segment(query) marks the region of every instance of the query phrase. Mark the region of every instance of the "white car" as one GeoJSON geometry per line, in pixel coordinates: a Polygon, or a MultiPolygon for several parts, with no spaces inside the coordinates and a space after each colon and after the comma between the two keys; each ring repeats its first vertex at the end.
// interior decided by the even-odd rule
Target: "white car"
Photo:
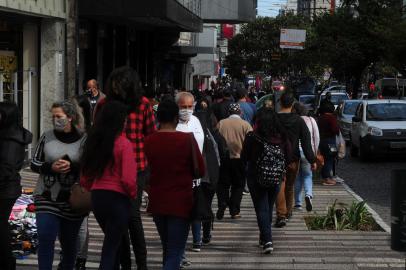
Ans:
{"type": "Polygon", "coordinates": [[[364,100],[358,105],[354,118],[353,116],[350,135],[351,145],[351,156],[359,156],[364,160],[374,156],[393,155],[397,154],[402,155],[406,155],[406,101],[400,100],[364,100]]]}

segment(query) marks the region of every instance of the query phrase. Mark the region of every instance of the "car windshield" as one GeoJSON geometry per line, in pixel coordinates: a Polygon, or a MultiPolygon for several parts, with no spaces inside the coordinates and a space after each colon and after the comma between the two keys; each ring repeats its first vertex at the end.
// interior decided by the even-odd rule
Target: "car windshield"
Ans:
{"type": "MultiPolygon", "coordinates": [[[[335,105],[339,105],[342,101],[347,100],[348,100],[348,96],[344,94],[342,95],[332,95],[331,98],[331,102],[335,105]]],[[[327,98],[326,97],[325,94],[322,98],[323,99],[327,98]]]]}
{"type": "Polygon", "coordinates": [[[299,98],[299,102],[303,103],[304,104],[314,104],[315,98],[315,96],[300,96],[299,98]]]}
{"type": "Polygon", "coordinates": [[[372,104],[368,105],[367,110],[367,120],[374,121],[406,121],[406,103],[385,103],[381,104],[372,104]]]}
{"type": "Polygon", "coordinates": [[[343,114],[350,115],[355,115],[356,110],[360,102],[346,102],[344,106],[343,113],[343,114]]]}

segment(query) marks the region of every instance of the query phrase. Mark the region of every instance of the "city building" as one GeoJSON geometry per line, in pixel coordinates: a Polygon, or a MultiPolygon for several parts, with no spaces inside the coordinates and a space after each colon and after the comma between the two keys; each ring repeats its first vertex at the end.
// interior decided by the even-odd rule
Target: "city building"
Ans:
{"type": "Polygon", "coordinates": [[[53,102],[64,98],[65,68],[64,64],[65,50],[65,23],[66,17],[65,0],[38,0],[34,1],[18,0],[0,1],[0,100],[15,101],[18,105],[22,114],[24,126],[32,131],[34,135],[34,145],[42,131],[52,127],[49,110],[53,102]]]}
{"type": "Polygon", "coordinates": [[[144,87],[148,90],[165,92],[185,86],[185,75],[187,71],[187,65],[190,57],[197,55],[195,47],[183,46],[192,42],[185,35],[181,37],[180,32],[201,32],[203,28],[203,22],[201,18],[201,0],[167,0],[145,1],[119,0],[114,1],[106,0],[88,0],[79,2],[79,18],[80,22],[79,37],[80,64],[79,75],[79,92],[83,90],[85,82],[89,79],[95,78],[99,81],[102,88],[107,77],[112,70],[117,67],[127,65],[136,69],[140,75],[144,87]]]}
{"type": "Polygon", "coordinates": [[[301,14],[305,16],[312,17],[318,14],[335,11],[336,5],[336,1],[334,0],[297,0],[297,10],[298,14],[301,14]]]}

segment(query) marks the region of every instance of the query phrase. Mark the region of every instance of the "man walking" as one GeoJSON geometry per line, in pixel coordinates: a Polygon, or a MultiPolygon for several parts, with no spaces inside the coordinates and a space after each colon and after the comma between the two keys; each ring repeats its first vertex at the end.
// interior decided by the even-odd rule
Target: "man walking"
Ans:
{"type": "Polygon", "coordinates": [[[295,180],[297,176],[299,168],[300,159],[299,140],[300,140],[304,155],[311,165],[312,170],[316,170],[316,158],[311,143],[311,135],[303,119],[295,113],[292,113],[292,109],[295,101],[293,94],[289,92],[285,92],[280,98],[281,109],[279,113],[279,118],[287,133],[288,138],[292,145],[292,160],[290,161],[287,169],[285,181],[283,181],[276,201],[277,215],[275,226],[278,227],[284,227],[288,218],[290,217],[292,213],[294,194],[294,188],[295,180]]]}
{"type": "Polygon", "coordinates": [[[103,99],[105,96],[101,91],[99,87],[98,82],[94,79],[92,79],[87,82],[87,87],[86,94],[88,97],[91,107],[92,115],[94,110],[94,109],[99,101],[103,99]]]}
{"type": "Polygon", "coordinates": [[[248,132],[252,131],[251,125],[246,121],[241,118],[241,110],[240,105],[236,103],[229,104],[229,117],[219,122],[218,126],[220,134],[225,138],[230,154],[230,159],[225,161],[221,166],[220,171],[220,177],[218,185],[218,202],[219,208],[216,215],[217,219],[222,219],[226,208],[229,207],[230,214],[233,219],[240,218],[240,206],[245,185],[245,169],[242,161],[240,157],[244,140],[248,132]]]}

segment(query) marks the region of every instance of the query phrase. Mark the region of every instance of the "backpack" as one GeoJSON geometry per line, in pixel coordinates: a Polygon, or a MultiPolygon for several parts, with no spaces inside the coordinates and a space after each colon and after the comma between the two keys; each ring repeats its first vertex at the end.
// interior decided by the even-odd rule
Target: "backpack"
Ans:
{"type": "Polygon", "coordinates": [[[263,139],[256,135],[255,136],[257,141],[263,145],[263,149],[256,163],[256,174],[257,182],[261,187],[268,188],[278,186],[281,182],[286,173],[285,156],[284,152],[280,144],[272,144],[267,142],[263,139]]]}

